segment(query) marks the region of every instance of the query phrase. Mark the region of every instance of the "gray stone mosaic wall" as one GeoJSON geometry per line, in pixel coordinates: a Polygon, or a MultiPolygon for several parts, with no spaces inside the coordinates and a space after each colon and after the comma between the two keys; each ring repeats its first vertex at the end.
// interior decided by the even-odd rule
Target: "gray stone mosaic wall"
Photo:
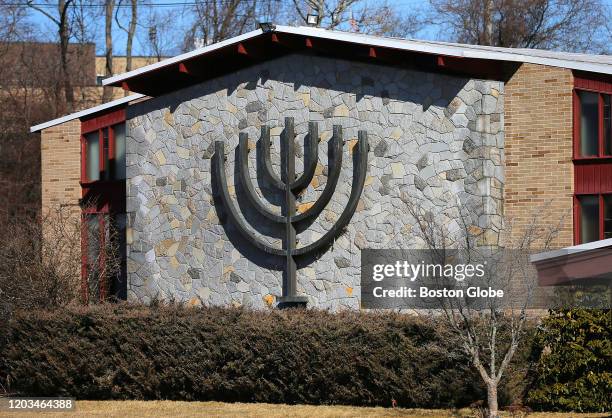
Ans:
{"type": "MultiPolygon", "coordinates": [[[[211,177],[211,158],[215,140],[226,140],[228,183],[249,224],[264,237],[272,231],[240,198],[241,190],[234,184],[235,152],[239,131],[248,133],[251,144],[250,163],[252,181],[265,202],[280,203],[257,173],[260,126],[265,123],[272,128],[273,160],[279,170],[279,138],[286,116],[294,117],[297,135],[297,173],[303,168],[303,144],[309,121],[318,121],[321,138],[318,164],[314,180],[297,202],[300,212],[308,208],[325,187],[328,142],[334,124],[341,124],[346,138],[340,182],[332,200],[309,230],[300,235],[300,247],[318,238],[334,223],[349,198],[352,174],[351,152],[358,130],[367,130],[370,144],[368,174],[361,200],[348,228],[323,256],[298,270],[298,292],[311,298],[310,306],[333,309],[359,308],[360,248],[411,248],[423,246],[412,231],[414,222],[407,213],[407,202],[423,202],[439,224],[457,232],[461,228],[452,209],[458,205],[469,210],[475,219],[471,229],[481,232],[484,240],[494,241],[501,223],[503,174],[503,82],[476,80],[311,56],[291,55],[129,107],[128,113],[127,171],[128,249],[128,291],[130,299],[173,298],[193,304],[240,305],[259,308],[274,306],[281,291],[282,274],[240,240],[232,225],[221,225],[211,177]]],[[[280,247],[280,239],[267,236],[267,241],[280,247]]]]}

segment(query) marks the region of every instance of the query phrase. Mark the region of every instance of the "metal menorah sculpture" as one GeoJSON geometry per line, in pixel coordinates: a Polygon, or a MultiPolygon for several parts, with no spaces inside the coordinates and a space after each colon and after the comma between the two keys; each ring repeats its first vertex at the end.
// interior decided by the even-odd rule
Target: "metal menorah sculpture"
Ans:
{"type": "Polygon", "coordinates": [[[270,155],[271,140],[269,127],[261,126],[261,143],[263,154],[263,176],[284,198],[281,207],[281,215],[274,213],[261,202],[254,188],[249,174],[248,159],[249,147],[247,133],[240,133],[238,151],[238,181],[250,206],[274,225],[283,236],[282,249],[272,247],[260,239],[249,229],[239,213],[230,196],[225,171],[224,141],[216,141],[213,162],[214,174],[218,180],[219,196],[229,218],[243,237],[252,245],[268,254],[285,258],[283,294],[278,300],[284,306],[306,305],[307,297],[297,295],[296,258],[319,254],[332,243],[337,236],[347,225],[354,213],[364,185],[367,165],[368,144],[366,131],[359,131],[354,154],[352,188],[348,202],[335,224],[321,237],[314,242],[298,248],[296,236],[298,231],[304,231],[329,203],[338,182],[342,165],[342,149],[343,142],[341,125],[334,125],[328,157],[328,178],[324,189],[318,200],[306,211],[296,214],[296,198],[310,183],[314,175],[318,159],[318,124],[310,121],[307,147],[309,154],[305,160],[303,173],[298,178],[295,172],[295,146],[294,119],[289,117],[285,119],[285,127],[282,137],[284,148],[281,158],[281,179],[273,171],[270,155]]]}

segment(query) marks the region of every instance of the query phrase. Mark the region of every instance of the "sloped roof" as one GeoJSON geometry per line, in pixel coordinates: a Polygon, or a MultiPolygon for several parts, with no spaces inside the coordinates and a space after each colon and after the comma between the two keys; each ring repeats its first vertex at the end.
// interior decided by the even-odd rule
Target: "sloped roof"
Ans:
{"type": "Polygon", "coordinates": [[[103,85],[123,86],[124,88],[133,87],[128,83],[145,81],[148,75],[173,67],[189,61],[207,56],[223,49],[272,34],[296,36],[321,40],[335,41],[355,45],[385,48],[392,50],[489,61],[539,64],[589,72],[612,75],[612,56],[570,53],[522,48],[508,48],[472,45],[443,42],[393,38],[376,36],[310,27],[293,27],[277,25],[272,31],[255,30],[233,38],[211,45],[122,74],[108,78],[103,81],[103,85]]]}
{"type": "Polygon", "coordinates": [[[76,119],[97,113],[104,110],[107,110],[147,97],[141,94],[134,94],[122,98],[80,111],[58,118],[30,127],[30,132],[32,133],[76,119]]]}
{"type": "Polygon", "coordinates": [[[294,27],[278,25],[267,31],[259,29],[149,65],[104,79],[102,84],[120,87],[138,93],[133,95],[31,127],[33,132],[149,96],[153,96],[190,85],[251,64],[303,49],[310,48],[328,53],[363,59],[379,59],[383,62],[401,63],[418,62],[406,58],[407,52],[428,58],[423,63],[436,66],[441,70],[452,70],[462,66],[469,72],[477,73],[489,65],[488,75],[504,68],[498,64],[513,63],[531,63],[601,74],[612,75],[612,56],[570,53],[522,48],[508,48],[461,44],[456,43],[384,37],[309,27],[294,27]]]}

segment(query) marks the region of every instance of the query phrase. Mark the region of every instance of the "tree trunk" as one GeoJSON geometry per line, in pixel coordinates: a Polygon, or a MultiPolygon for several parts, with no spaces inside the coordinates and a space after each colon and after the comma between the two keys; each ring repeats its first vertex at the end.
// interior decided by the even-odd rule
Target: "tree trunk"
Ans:
{"type": "Polygon", "coordinates": [[[487,382],[487,396],[488,400],[489,418],[498,418],[498,402],[497,383],[494,378],[487,382]]]}
{"type": "MultiPolygon", "coordinates": [[[[114,0],[106,0],[105,7],[106,7],[105,22],[105,46],[106,50],[105,59],[106,63],[105,70],[105,75],[108,77],[113,75],[113,53],[112,30],[112,22],[114,6],[114,0]]],[[[103,91],[103,102],[108,102],[112,100],[113,96],[113,88],[109,86],[104,86],[103,91]]]]}
{"type": "Polygon", "coordinates": [[[136,30],[137,16],[137,0],[131,0],[131,18],[130,22],[127,36],[126,51],[126,72],[132,71],[132,47],[134,35],[136,30]]]}
{"type": "MultiPolygon", "coordinates": [[[[130,21],[127,35],[126,52],[126,66],[125,71],[128,72],[132,70],[132,47],[134,35],[136,30],[137,16],[137,0],[131,0],[131,17],[130,21]]],[[[127,96],[131,93],[127,90],[125,90],[123,95],[127,96]]]]}
{"type": "Polygon", "coordinates": [[[63,84],[67,110],[68,112],[72,112],[74,108],[74,94],[68,60],[69,40],[70,36],[68,24],[68,9],[70,6],[71,0],[67,1],[60,1],[58,5],[60,16],[58,28],[58,32],[60,40],[60,54],[61,76],[63,80],[63,84]]]}
{"type": "Polygon", "coordinates": [[[485,36],[484,45],[493,45],[493,22],[492,9],[493,7],[492,0],[486,0],[485,6],[484,21],[484,26],[485,36]]]}

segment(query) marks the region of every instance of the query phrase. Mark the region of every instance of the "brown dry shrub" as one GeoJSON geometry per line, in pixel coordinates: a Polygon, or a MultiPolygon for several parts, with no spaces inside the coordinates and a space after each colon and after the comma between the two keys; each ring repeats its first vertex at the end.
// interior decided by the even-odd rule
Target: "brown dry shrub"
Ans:
{"type": "MultiPolygon", "coordinates": [[[[81,280],[81,206],[61,206],[52,208],[40,217],[15,216],[0,224],[0,234],[3,238],[0,248],[0,323],[5,323],[15,310],[51,309],[82,302],[81,280]]],[[[87,280],[89,294],[97,294],[101,277],[106,280],[119,272],[121,267],[121,259],[118,251],[117,230],[112,226],[108,228],[104,252],[99,254],[92,264],[101,268],[89,268],[87,280]],[[104,263],[99,263],[100,257],[104,257],[104,263]]],[[[95,302],[93,297],[88,301],[95,302]]]]}

